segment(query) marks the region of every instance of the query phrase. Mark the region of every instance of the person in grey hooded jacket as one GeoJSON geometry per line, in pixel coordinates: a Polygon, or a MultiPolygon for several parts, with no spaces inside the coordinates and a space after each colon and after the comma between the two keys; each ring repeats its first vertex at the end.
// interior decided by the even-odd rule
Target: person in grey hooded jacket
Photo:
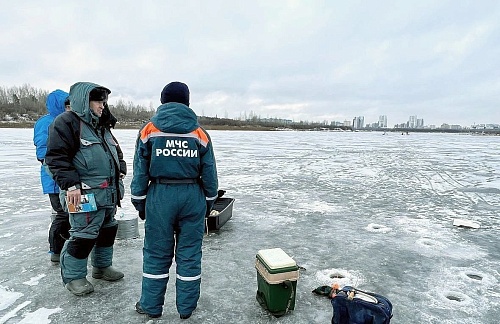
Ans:
{"type": "Polygon", "coordinates": [[[88,256],[92,253],[92,274],[94,278],[114,281],[123,278],[124,274],[112,267],[113,246],[118,226],[114,216],[123,196],[122,175],[126,173],[126,166],[117,143],[110,130],[113,118],[107,105],[107,100],[110,90],[96,84],[85,82],[79,82],[70,87],[71,111],[63,113],[56,118],[50,128],[45,161],[56,182],[62,190],[68,204],[79,206],[83,194],[94,194],[97,210],[93,211],[70,213],[70,239],[66,242],[60,255],[61,275],[66,288],[74,294],[79,296],[93,292],[94,286],[86,279],[88,256]]]}

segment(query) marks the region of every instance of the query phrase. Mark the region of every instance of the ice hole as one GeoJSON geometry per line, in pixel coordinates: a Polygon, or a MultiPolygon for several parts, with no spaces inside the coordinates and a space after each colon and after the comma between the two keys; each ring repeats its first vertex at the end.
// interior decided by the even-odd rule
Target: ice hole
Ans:
{"type": "Polygon", "coordinates": [[[341,279],[345,278],[345,276],[339,273],[334,273],[330,275],[330,278],[335,279],[341,279]]]}
{"type": "Polygon", "coordinates": [[[446,298],[453,301],[462,302],[464,299],[462,297],[450,294],[445,296],[447,297],[446,298]]]}
{"type": "Polygon", "coordinates": [[[472,279],[480,281],[484,278],[483,277],[477,274],[469,273],[467,273],[466,276],[472,279]]]}

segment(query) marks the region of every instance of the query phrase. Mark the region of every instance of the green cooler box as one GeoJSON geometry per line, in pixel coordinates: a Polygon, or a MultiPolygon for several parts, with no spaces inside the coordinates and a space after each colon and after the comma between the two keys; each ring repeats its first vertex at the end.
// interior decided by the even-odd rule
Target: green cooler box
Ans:
{"type": "Polygon", "coordinates": [[[276,317],[280,317],[289,311],[294,309],[295,303],[297,281],[299,276],[299,271],[295,261],[290,257],[280,248],[259,250],[256,259],[257,279],[258,289],[256,297],[260,305],[276,317]]]}

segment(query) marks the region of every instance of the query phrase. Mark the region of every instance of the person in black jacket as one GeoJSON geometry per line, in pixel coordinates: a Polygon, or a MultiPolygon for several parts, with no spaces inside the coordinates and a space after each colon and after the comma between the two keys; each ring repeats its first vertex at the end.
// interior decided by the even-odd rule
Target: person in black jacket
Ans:
{"type": "Polygon", "coordinates": [[[126,173],[126,166],[122,153],[116,140],[109,129],[117,122],[107,106],[107,100],[110,90],[96,84],[85,82],[80,82],[73,85],[70,90],[71,111],[63,113],[56,118],[50,128],[45,161],[56,182],[61,189],[67,203],[79,207],[83,195],[93,195],[98,210],[70,214],[70,239],[66,242],[60,255],[61,275],[66,288],[74,294],[80,296],[93,292],[94,286],[86,279],[88,256],[92,253],[92,274],[94,278],[114,281],[123,278],[124,274],[112,267],[113,246],[118,226],[114,216],[124,193],[122,178],[126,173]]]}

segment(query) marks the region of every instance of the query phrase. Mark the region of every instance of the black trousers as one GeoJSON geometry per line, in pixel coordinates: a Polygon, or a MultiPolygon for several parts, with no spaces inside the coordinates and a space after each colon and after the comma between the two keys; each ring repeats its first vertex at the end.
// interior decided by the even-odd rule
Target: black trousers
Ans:
{"type": "Polygon", "coordinates": [[[64,211],[59,198],[59,194],[49,194],[50,203],[56,214],[51,224],[49,232],[49,239],[50,251],[56,254],[60,254],[65,242],[69,237],[69,232],[70,228],[69,217],[68,213],[64,211]]]}

